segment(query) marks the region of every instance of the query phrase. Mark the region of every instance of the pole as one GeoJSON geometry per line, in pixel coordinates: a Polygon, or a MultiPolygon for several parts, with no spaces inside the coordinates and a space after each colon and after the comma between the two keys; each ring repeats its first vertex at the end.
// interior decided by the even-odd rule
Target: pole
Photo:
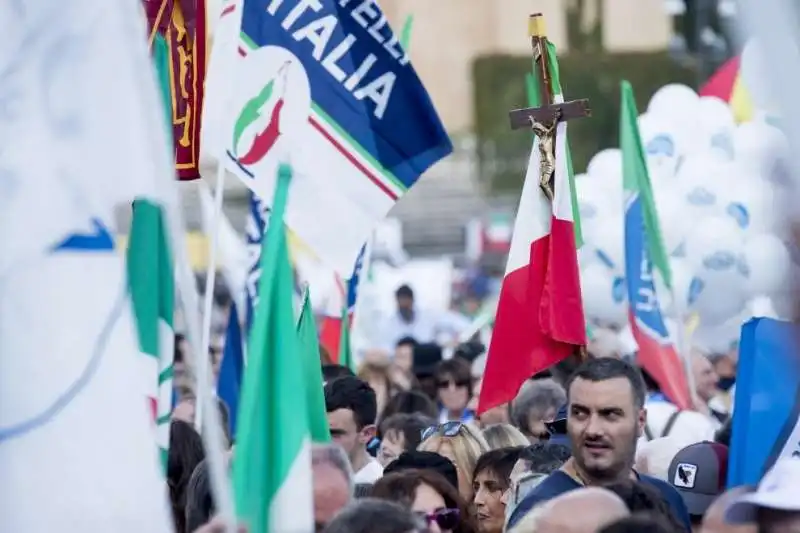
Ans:
{"type": "MultiPolygon", "coordinates": [[[[198,379],[201,374],[209,377],[209,385],[214,380],[211,380],[209,349],[210,345],[211,321],[213,306],[213,300],[216,276],[219,239],[219,223],[221,218],[226,174],[225,166],[220,158],[217,169],[214,199],[214,210],[211,225],[211,243],[206,274],[206,278],[203,307],[202,340],[203,355],[196,362],[198,379]],[[205,367],[201,373],[200,366],[205,367]]],[[[199,434],[202,430],[203,421],[202,412],[207,402],[198,401],[196,406],[195,427],[199,434]]],[[[201,394],[205,394],[204,387],[197,387],[196,393],[199,401],[201,394]]],[[[214,389],[210,386],[208,390],[210,394],[214,389]]]]}

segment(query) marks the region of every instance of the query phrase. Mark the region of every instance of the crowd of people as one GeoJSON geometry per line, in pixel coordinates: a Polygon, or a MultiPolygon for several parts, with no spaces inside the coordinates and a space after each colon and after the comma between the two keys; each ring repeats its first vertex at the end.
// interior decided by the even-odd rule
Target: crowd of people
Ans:
{"type": "MultiPolygon", "coordinates": [[[[588,359],[568,361],[529,379],[510,404],[479,414],[475,411],[487,355],[476,343],[459,346],[449,357],[435,343],[420,343],[406,334],[396,340],[394,354],[369,354],[355,371],[333,363],[323,364],[324,394],[332,444],[315,444],[312,452],[315,531],[330,533],[507,533],[745,532],[800,533],[800,458],[779,460],[757,487],[726,488],[733,392],[735,388],[736,350],[722,354],[691,353],[694,410],[679,410],[637,364],[606,350],[589,348],[588,359]]],[[[215,511],[201,439],[192,426],[191,395],[176,407],[169,453],[168,480],[178,533],[223,531],[213,519],[215,511]]],[[[229,460],[236,461],[233,438],[229,460]]],[[[219,405],[226,421],[225,405],[219,405]]]]}

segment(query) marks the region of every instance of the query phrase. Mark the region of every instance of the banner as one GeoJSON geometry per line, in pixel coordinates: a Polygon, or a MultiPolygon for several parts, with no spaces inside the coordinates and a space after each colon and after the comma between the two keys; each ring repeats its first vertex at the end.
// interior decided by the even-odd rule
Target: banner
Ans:
{"type": "Polygon", "coordinates": [[[200,121],[203,101],[203,86],[206,64],[206,23],[205,0],[143,0],[148,22],[148,41],[151,51],[155,52],[159,46],[164,46],[166,53],[155,53],[159,79],[170,87],[165,87],[165,93],[170,95],[170,106],[176,173],[179,180],[193,180],[199,178],[200,121]]]}

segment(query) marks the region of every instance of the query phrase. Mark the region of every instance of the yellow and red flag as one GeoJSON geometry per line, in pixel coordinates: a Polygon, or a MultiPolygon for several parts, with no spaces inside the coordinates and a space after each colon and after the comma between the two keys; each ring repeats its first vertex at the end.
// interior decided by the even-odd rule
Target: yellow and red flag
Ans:
{"type": "Polygon", "coordinates": [[[749,121],[753,118],[754,110],[753,103],[742,79],[740,68],[741,56],[735,56],[721,66],[699,91],[699,96],[714,96],[727,101],[738,123],[749,121]]]}
{"type": "Polygon", "coordinates": [[[158,72],[158,76],[168,115],[168,123],[172,130],[176,175],[179,180],[193,180],[200,178],[199,163],[200,124],[203,99],[203,86],[206,69],[206,46],[207,32],[205,0],[142,0],[148,20],[149,44],[158,72]]]}

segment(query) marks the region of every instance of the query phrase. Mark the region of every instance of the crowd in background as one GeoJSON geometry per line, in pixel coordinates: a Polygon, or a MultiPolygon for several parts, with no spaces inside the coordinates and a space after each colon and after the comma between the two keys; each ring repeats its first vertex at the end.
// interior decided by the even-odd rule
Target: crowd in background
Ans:
{"type": "MultiPolygon", "coordinates": [[[[477,415],[476,407],[486,361],[485,347],[475,340],[449,351],[432,342],[419,342],[414,331],[432,337],[435,333],[420,322],[426,315],[416,311],[412,293],[405,288],[397,291],[397,311],[385,333],[394,347],[393,353],[378,350],[367,353],[355,372],[322,356],[325,402],[333,444],[313,447],[314,517],[317,531],[336,533],[498,533],[742,532],[790,533],[800,531],[800,458],[778,462],[758,487],[741,487],[725,492],[737,352],[708,354],[695,349],[690,355],[695,410],[680,410],[661,392],[655,380],[611,348],[603,335],[596,336],[586,360],[571,359],[530,378],[511,403],[477,415]]],[[[184,388],[174,413],[167,473],[177,532],[214,531],[214,510],[201,438],[193,429],[193,395],[184,388]]],[[[227,407],[219,402],[224,424],[228,421],[227,407]]],[[[235,460],[235,443],[231,437],[231,460],[235,460]]]]}

